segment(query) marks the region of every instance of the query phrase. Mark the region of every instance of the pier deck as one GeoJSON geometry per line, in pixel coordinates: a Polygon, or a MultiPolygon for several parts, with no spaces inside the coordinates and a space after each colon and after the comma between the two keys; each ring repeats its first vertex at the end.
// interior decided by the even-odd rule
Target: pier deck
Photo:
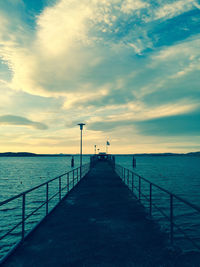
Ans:
{"type": "Polygon", "coordinates": [[[138,202],[129,190],[106,162],[101,162],[96,165],[86,176],[68,195],[59,205],[40,225],[25,241],[6,262],[4,266],[8,267],[13,266],[33,266],[37,267],[54,266],[72,266],[76,267],[89,266],[93,267],[98,266],[119,266],[123,267],[130,266],[175,266],[168,263],[170,259],[168,251],[165,247],[164,237],[152,220],[148,219],[143,208],[138,202]]]}

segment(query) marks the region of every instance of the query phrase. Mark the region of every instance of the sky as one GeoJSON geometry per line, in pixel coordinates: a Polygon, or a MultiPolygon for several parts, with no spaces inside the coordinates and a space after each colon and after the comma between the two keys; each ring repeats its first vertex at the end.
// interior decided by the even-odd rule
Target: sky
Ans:
{"type": "Polygon", "coordinates": [[[81,0],[0,0],[0,152],[20,152],[25,151],[39,153],[79,153],[80,130],[76,123],[85,122],[83,133],[83,153],[93,153],[95,144],[101,151],[105,151],[106,140],[110,142],[109,153],[153,153],[172,152],[185,153],[191,151],[200,151],[200,2],[196,0],[81,0]]]}

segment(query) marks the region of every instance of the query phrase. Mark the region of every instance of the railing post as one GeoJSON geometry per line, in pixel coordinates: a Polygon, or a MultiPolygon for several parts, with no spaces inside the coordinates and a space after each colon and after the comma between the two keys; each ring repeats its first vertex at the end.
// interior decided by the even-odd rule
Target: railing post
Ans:
{"type": "Polygon", "coordinates": [[[129,188],[129,171],[128,169],[127,178],[127,184],[129,188]]]}
{"type": "Polygon", "coordinates": [[[23,194],[22,197],[22,242],[24,240],[25,234],[25,196],[27,195],[23,194]]]}
{"type": "Polygon", "coordinates": [[[69,191],[69,173],[67,173],[67,194],[69,191]]]}
{"type": "Polygon", "coordinates": [[[59,177],[59,201],[61,201],[61,177],[59,177]]]}
{"type": "Polygon", "coordinates": [[[48,215],[48,201],[49,203],[48,197],[49,185],[50,184],[46,183],[46,215],[48,215]]]}
{"type": "Polygon", "coordinates": [[[150,183],[150,187],[149,196],[149,211],[151,217],[152,215],[152,183],[150,183]]]}
{"type": "Polygon", "coordinates": [[[132,171],[132,193],[134,189],[134,173],[132,171]]]}
{"type": "MultiPolygon", "coordinates": [[[[77,183],[81,173],[81,166],[75,169],[61,175],[42,184],[4,201],[0,203],[0,207],[1,206],[10,202],[16,199],[20,200],[20,223],[19,221],[20,231],[20,238],[22,243],[27,235],[26,220],[42,207],[46,208],[46,215],[49,215],[50,206],[49,204],[51,199],[55,196],[59,195],[59,199],[62,200],[62,192],[66,187],[65,185],[66,181],[63,181],[63,186],[62,185],[62,176],[64,180],[67,178],[67,193],[72,188],[71,183],[75,184],[77,178],[77,183]],[[28,200],[27,193],[42,187],[43,189],[44,201],[41,206],[37,208],[32,212],[28,216],[28,200]],[[55,194],[51,198],[50,190],[52,181],[59,180],[59,192],[56,190],[55,194]],[[46,194],[46,203],[45,200],[45,192],[46,194]],[[72,172],[73,174],[73,181],[72,178],[72,172]]],[[[176,231],[178,227],[176,217],[176,207],[175,205],[177,200],[186,205],[199,212],[200,210],[197,206],[180,197],[157,185],[140,176],[136,173],[121,166],[117,165],[116,169],[120,175],[122,181],[127,182],[131,189],[132,187],[132,191],[139,191],[137,195],[140,201],[145,199],[146,197],[149,202],[149,212],[150,216],[152,216],[156,207],[165,217],[165,212],[160,208],[156,205],[156,201],[154,196],[156,192],[155,191],[156,188],[168,195],[169,201],[169,209],[167,218],[169,225],[169,233],[168,235],[172,246],[176,240],[176,231]],[[145,189],[146,184],[147,182],[147,195],[145,189]]],[[[185,234],[185,239],[191,241],[194,246],[199,249],[199,245],[189,236],[188,237],[183,229],[180,233],[185,234]]],[[[17,228],[18,224],[17,224],[0,238],[1,241],[17,228]]],[[[83,168],[83,176],[89,171],[87,164],[83,168]]],[[[56,188],[58,187],[58,184],[56,184],[56,188]]]]}
{"type": "Polygon", "coordinates": [[[141,200],[141,177],[139,177],[139,200],[141,200]]]}
{"type": "Polygon", "coordinates": [[[173,196],[174,195],[170,194],[170,238],[171,244],[173,244],[174,236],[174,231],[173,227],[174,229],[173,216],[173,196]]]}

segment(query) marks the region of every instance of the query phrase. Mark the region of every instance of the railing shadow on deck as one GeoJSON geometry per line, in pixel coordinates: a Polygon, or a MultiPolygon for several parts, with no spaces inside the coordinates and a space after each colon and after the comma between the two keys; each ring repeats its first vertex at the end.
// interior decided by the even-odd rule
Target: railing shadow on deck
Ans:
{"type": "Polygon", "coordinates": [[[4,262],[7,258],[24,240],[30,233],[34,231],[37,226],[52,212],[61,201],[76,185],[88,172],[90,169],[90,165],[89,163],[58,176],[43,183],[29,190],[23,192],[4,201],[0,202],[0,212],[3,212],[7,210],[17,209],[21,211],[17,216],[19,220],[16,224],[17,218],[15,220],[15,225],[10,225],[13,224],[9,220],[3,221],[4,225],[2,225],[2,219],[1,222],[1,232],[4,232],[0,237],[0,242],[4,245],[0,245],[0,264],[4,262]],[[39,194],[43,193],[44,200],[40,199],[42,198],[34,199],[31,203],[27,203],[28,197],[31,193],[39,190],[44,191],[39,194]],[[37,218],[32,220],[32,224],[26,225],[27,219],[33,218],[34,214],[37,218]],[[31,210],[30,206],[34,204],[32,202],[41,204],[37,207],[31,210]],[[42,218],[38,219],[38,212],[43,208],[44,210],[39,215],[42,215],[42,218]],[[12,235],[16,236],[18,240],[12,240],[12,238],[7,238],[12,235]],[[6,206],[10,204],[11,205],[9,208],[6,206]],[[8,225],[11,226],[8,231],[8,225]],[[53,206],[49,207],[52,202],[53,206]],[[52,195],[50,191],[54,191],[52,195]],[[13,206],[12,202],[16,202],[13,206]],[[19,206],[15,207],[16,203],[19,206]],[[30,228],[27,231],[26,228],[30,228]],[[57,185],[54,183],[57,182],[57,185]],[[4,252],[1,251],[4,249],[4,252]],[[31,225],[36,224],[33,226],[31,225]],[[4,248],[7,247],[7,249],[4,248]]]}
{"type": "Polygon", "coordinates": [[[190,242],[194,249],[200,252],[200,233],[199,229],[200,223],[200,207],[196,206],[197,205],[191,203],[179,196],[170,192],[169,191],[142,177],[133,171],[126,168],[118,164],[112,164],[115,171],[119,176],[122,180],[129,188],[134,194],[136,198],[140,201],[143,206],[147,205],[149,215],[153,218],[153,207],[164,217],[163,223],[169,222],[169,231],[168,229],[169,240],[172,246],[182,239],[182,243],[183,247],[186,240],[190,242]],[[167,204],[169,212],[167,215],[166,210],[166,196],[164,201],[165,205],[158,205],[162,201],[160,197],[157,197],[157,199],[153,198],[156,189],[162,193],[168,195],[168,202],[167,204]],[[190,210],[186,213],[180,214],[180,211],[177,211],[178,215],[175,215],[174,209],[180,209],[181,205],[186,205],[190,210]],[[183,225],[183,221],[186,216],[190,216],[190,224],[187,221],[187,229],[183,225]],[[192,237],[185,231],[189,229],[189,231],[194,236],[192,237]],[[193,221],[197,220],[198,215],[198,222],[194,225],[193,221]],[[192,227],[197,226],[196,232],[192,227]],[[178,220],[182,215],[182,219],[178,220]]]}

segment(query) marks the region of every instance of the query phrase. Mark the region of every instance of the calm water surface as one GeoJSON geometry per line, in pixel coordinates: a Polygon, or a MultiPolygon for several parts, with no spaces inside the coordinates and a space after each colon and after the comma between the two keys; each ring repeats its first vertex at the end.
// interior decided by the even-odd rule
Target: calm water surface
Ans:
{"type": "MultiPolygon", "coordinates": [[[[188,156],[136,156],[137,166],[134,170],[138,174],[152,182],[200,207],[200,157],[188,156]]],[[[196,211],[185,204],[178,200],[174,199],[173,211],[174,213],[174,222],[190,237],[200,246],[200,214],[196,211]]],[[[153,187],[152,194],[152,200],[155,205],[165,213],[168,218],[170,217],[170,196],[167,194],[153,187]]],[[[186,242],[184,236],[174,226],[175,230],[174,236],[177,243],[179,245],[185,250],[193,250],[194,248],[191,242],[186,242]]],[[[163,230],[169,233],[170,227],[169,221],[153,206],[153,215],[161,225],[163,230]]],[[[116,162],[132,170],[132,157],[128,156],[117,156],[116,162]]],[[[149,183],[141,182],[141,192],[149,197],[149,183]]],[[[149,209],[149,202],[142,196],[142,204],[149,209]]],[[[135,185],[138,186],[138,180],[135,178],[135,185]]],[[[137,189],[133,193],[138,194],[137,189]]]]}
{"type": "MultiPolygon", "coordinates": [[[[137,166],[134,171],[149,180],[199,206],[200,206],[200,157],[186,156],[136,156],[137,166]]],[[[22,158],[18,157],[0,157],[0,183],[1,189],[0,202],[15,195],[31,188],[59,175],[71,170],[71,157],[26,157],[22,158]]],[[[185,231],[199,242],[200,216],[192,210],[178,201],[175,201],[175,218],[177,223],[181,223],[185,231]]],[[[17,200],[0,208],[0,236],[2,236],[13,224],[19,222],[21,218],[21,200],[17,200]]],[[[28,214],[41,203],[45,200],[45,188],[42,188],[27,195],[26,203],[27,202],[26,214],[28,214]]],[[[20,233],[21,229],[16,229],[11,235],[4,240],[0,242],[0,256],[4,255],[9,249],[20,237],[20,233]]],[[[169,196],[155,189],[153,191],[153,201],[169,215],[169,196]]],[[[27,221],[26,226],[26,231],[30,230],[33,225],[45,214],[45,207],[27,221]]],[[[116,156],[116,162],[127,168],[132,169],[132,156],[116,156]]],[[[161,224],[164,230],[169,231],[169,226],[168,221],[162,217],[156,209],[153,209],[153,214],[161,224]]],[[[50,187],[50,195],[58,190],[58,183],[56,182],[50,187]]],[[[149,189],[148,184],[142,184],[142,192],[148,195],[149,189]]],[[[79,166],[79,157],[75,156],[75,168],[79,166]]],[[[83,163],[89,162],[89,156],[83,156],[83,163]]],[[[148,202],[143,198],[143,204],[148,207],[148,202]]],[[[175,236],[181,241],[181,236],[178,232],[175,236]]],[[[184,249],[192,249],[189,243],[184,249]]],[[[52,207],[58,199],[55,199],[52,203],[52,207]]]]}
{"type": "MultiPolygon", "coordinates": [[[[0,157],[0,185],[1,189],[0,202],[14,196],[26,190],[30,189],[47,181],[71,170],[71,157],[0,157]]],[[[0,207],[0,238],[22,220],[22,197],[21,197],[0,207]]],[[[43,203],[45,202],[46,196],[46,187],[44,186],[31,192],[26,195],[26,207],[25,212],[26,216],[30,214],[43,203]]],[[[16,244],[16,242],[20,240],[21,236],[21,226],[19,226],[8,236],[2,240],[0,240],[0,258],[8,252],[12,246],[16,244]]],[[[42,219],[45,214],[45,206],[32,216],[26,220],[25,232],[27,233],[30,230],[42,219]]],[[[49,198],[58,192],[59,184],[57,179],[49,184],[49,198]]],[[[49,204],[49,211],[60,201],[57,195],[49,204]]],[[[74,169],[80,166],[79,156],[74,156],[75,164],[74,169]]],[[[88,163],[89,161],[89,156],[83,156],[83,164],[88,163]]],[[[66,186],[67,182],[66,175],[62,179],[62,187],[66,186]]],[[[70,180],[72,180],[72,172],[70,175],[70,180]]],[[[67,193],[66,188],[62,193],[67,193]]]]}
{"type": "MultiPolygon", "coordinates": [[[[174,193],[179,195],[200,206],[200,157],[186,156],[137,156],[136,159],[137,165],[134,171],[149,180],[174,193]]],[[[116,162],[132,170],[132,156],[116,156],[116,162]]]]}
{"type": "MultiPolygon", "coordinates": [[[[71,157],[0,157],[0,184],[1,190],[0,201],[4,200],[12,196],[22,192],[40,184],[66,172],[71,170],[71,157]]],[[[74,159],[75,164],[73,168],[77,168],[80,165],[79,156],[75,156],[74,159]]],[[[89,156],[83,156],[83,164],[89,162],[89,156]]]]}

